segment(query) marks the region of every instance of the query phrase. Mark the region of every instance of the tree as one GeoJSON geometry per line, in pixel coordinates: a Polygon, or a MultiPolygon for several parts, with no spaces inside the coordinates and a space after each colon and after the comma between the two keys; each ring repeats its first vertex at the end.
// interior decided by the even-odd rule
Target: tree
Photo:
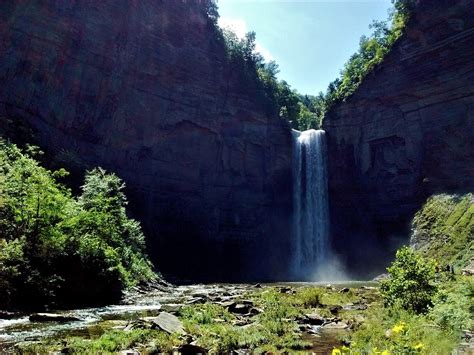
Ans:
{"type": "Polygon", "coordinates": [[[10,305],[36,307],[47,305],[86,305],[109,302],[118,300],[123,289],[154,278],[151,266],[144,253],[145,248],[144,237],[139,223],[126,215],[127,200],[123,191],[124,183],[115,175],[98,168],[87,173],[81,196],[74,198],[69,190],[56,180],[68,174],[62,169],[53,172],[41,167],[33,157],[39,153],[35,147],[22,151],[15,146],[0,140],[0,189],[1,193],[0,216],[0,308],[10,305]]]}
{"type": "Polygon", "coordinates": [[[395,260],[388,269],[391,278],[381,283],[381,290],[385,305],[389,306],[398,305],[407,310],[417,313],[423,313],[431,306],[433,297],[436,291],[435,280],[435,262],[429,259],[425,259],[416,253],[410,247],[403,247],[397,251],[395,260]]]}

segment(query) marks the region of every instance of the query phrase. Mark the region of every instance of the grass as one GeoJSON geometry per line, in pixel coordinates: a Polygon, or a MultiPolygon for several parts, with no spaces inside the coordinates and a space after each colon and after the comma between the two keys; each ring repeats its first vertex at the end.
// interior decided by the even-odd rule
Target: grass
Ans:
{"type": "MultiPolygon", "coordinates": [[[[340,349],[342,353],[386,354],[384,350],[394,354],[449,353],[460,341],[460,330],[471,327],[472,311],[470,303],[474,293],[474,283],[469,277],[458,277],[454,280],[446,281],[430,312],[423,315],[416,315],[397,308],[384,308],[379,300],[378,289],[371,290],[353,289],[344,293],[320,287],[305,287],[297,288],[295,294],[285,294],[271,288],[253,291],[245,295],[245,299],[250,299],[262,312],[249,318],[246,326],[240,326],[235,324],[240,318],[218,304],[199,304],[183,306],[178,315],[184,325],[187,332],[199,345],[213,353],[227,353],[239,349],[245,349],[255,353],[306,353],[313,345],[309,342],[304,340],[297,321],[306,313],[317,313],[321,315],[328,311],[327,305],[354,303],[367,298],[375,299],[367,310],[340,311],[338,317],[347,322],[359,316],[364,318],[364,323],[356,322],[356,327],[349,336],[350,348],[340,349]]],[[[92,339],[70,337],[60,341],[56,340],[44,341],[40,343],[26,343],[20,348],[27,353],[45,353],[68,348],[70,353],[77,354],[99,353],[108,354],[127,349],[134,349],[147,353],[171,352],[178,346],[186,343],[186,338],[168,334],[159,330],[139,329],[129,331],[110,329],[92,339]]]]}
{"type": "Polygon", "coordinates": [[[89,354],[93,353],[112,354],[122,350],[148,347],[147,351],[154,351],[159,350],[163,352],[171,352],[174,346],[180,345],[180,341],[177,336],[168,334],[157,330],[145,329],[138,329],[129,331],[117,330],[109,330],[99,337],[94,339],[88,339],[77,337],[70,337],[60,342],[53,340],[43,343],[27,343],[20,347],[23,353],[48,353],[52,351],[60,351],[67,348],[70,354],[89,354]]]}
{"type": "Polygon", "coordinates": [[[474,198],[472,194],[458,195],[451,195],[441,194],[429,198],[424,206],[416,215],[413,222],[414,232],[413,240],[422,254],[435,259],[443,266],[449,264],[456,266],[458,269],[464,267],[474,255],[474,198]]]}
{"type": "Polygon", "coordinates": [[[368,353],[375,353],[378,351],[387,351],[392,354],[449,354],[459,341],[459,335],[447,332],[442,329],[426,315],[415,315],[403,310],[391,308],[375,307],[368,312],[368,317],[365,323],[351,335],[351,349],[353,352],[368,353]]]}

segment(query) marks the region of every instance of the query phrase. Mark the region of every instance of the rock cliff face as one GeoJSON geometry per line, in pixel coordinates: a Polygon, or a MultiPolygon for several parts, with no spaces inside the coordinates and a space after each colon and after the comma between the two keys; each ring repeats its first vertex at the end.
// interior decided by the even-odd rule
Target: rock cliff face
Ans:
{"type": "Polygon", "coordinates": [[[4,0],[0,5],[0,115],[26,121],[34,128],[40,144],[64,160],[89,167],[100,165],[115,172],[126,181],[134,213],[143,223],[150,238],[150,250],[162,271],[193,278],[205,275],[216,280],[246,277],[277,277],[286,266],[281,262],[289,229],[291,201],[291,134],[287,126],[278,118],[269,116],[253,96],[255,92],[242,84],[241,74],[229,66],[223,44],[218,39],[200,1],[121,0],[39,1],[4,0]]]}
{"type": "Polygon", "coordinates": [[[333,238],[339,250],[351,249],[350,263],[368,268],[382,261],[387,262],[388,252],[403,240],[397,240],[397,236],[407,236],[411,218],[422,202],[432,193],[446,191],[474,191],[474,2],[470,0],[445,0],[441,1],[421,1],[406,33],[381,65],[367,77],[353,96],[333,109],[323,125],[328,134],[330,194],[333,238]]]}

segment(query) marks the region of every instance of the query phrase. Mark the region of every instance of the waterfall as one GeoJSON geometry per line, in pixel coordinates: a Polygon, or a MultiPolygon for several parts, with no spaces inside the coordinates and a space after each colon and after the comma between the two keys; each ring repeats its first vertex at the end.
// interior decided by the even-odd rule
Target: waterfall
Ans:
{"type": "Polygon", "coordinates": [[[294,186],[294,234],[292,240],[292,256],[291,260],[293,276],[296,279],[313,281],[318,269],[329,256],[329,220],[326,163],[326,152],[325,131],[311,129],[301,132],[293,130],[294,154],[293,180],[294,186]]]}

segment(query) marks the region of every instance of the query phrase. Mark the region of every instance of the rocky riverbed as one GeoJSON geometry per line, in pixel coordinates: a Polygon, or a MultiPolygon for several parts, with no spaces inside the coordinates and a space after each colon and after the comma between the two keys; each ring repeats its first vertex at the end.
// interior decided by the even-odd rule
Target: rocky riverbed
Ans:
{"type": "Polygon", "coordinates": [[[202,352],[232,350],[240,352],[282,350],[291,350],[307,352],[328,353],[335,347],[342,346],[348,333],[364,321],[364,314],[378,298],[376,288],[365,284],[337,285],[318,285],[303,283],[285,284],[221,284],[174,286],[166,284],[157,284],[144,288],[138,288],[125,295],[122,304],[103,307],[34,314],[0,313],[0,353],[13,353],[19,351],[57,351],[66,353],[74,349],[75,342],[80,341],[90,344],[111,332],[116,336],[145,332],[140,342],[132,341],[112,349],[119,351],[125,350],[144,353],[166,350],[178,350],[182,352],[202,352]],[[166,339],[163,344],[153,343],[154,339],[162,334],[166,339]],[[222,348],[222,341],[231,336],[229,348],[222,348]],[[129,349],[122,349],[124,345],[131,345],[129,349]]]}

